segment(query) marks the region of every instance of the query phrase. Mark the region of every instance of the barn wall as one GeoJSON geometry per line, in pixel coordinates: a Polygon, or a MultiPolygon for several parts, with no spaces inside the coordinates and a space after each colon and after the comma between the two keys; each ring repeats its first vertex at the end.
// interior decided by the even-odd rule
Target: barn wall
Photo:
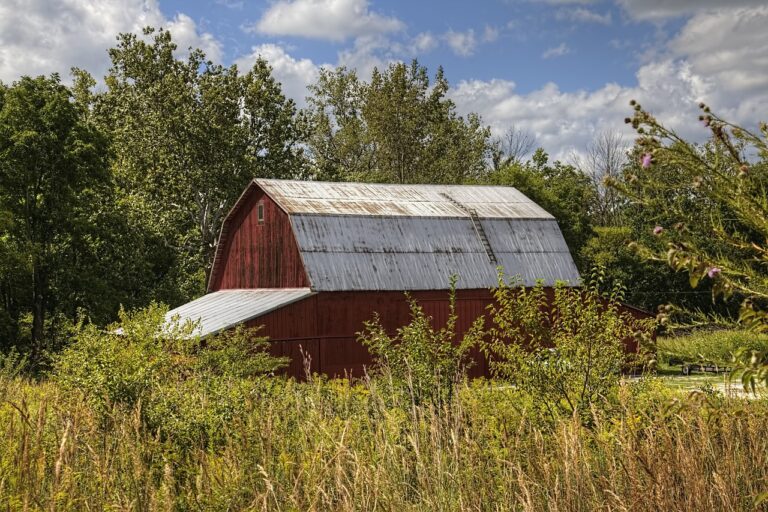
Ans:
{"type": "MultiPolygon", "coordinates": [[[[248,322],[249,327],[264,326],[259,333],[271,337],[271,354],[292,358],[286,374],[299,378],[304,376],[304,358],[302,352],[311,358],[311,371],[334,376],[362,376],[365,365],[370,367],[372,361],[367,349],[358,342],[356,333],[362,331],[364,322],[372,319],[377,312],[385,329],[393,333],[399,327],[409,322],[410,312],[407,300],[402,292],[324,292],[290,305],[248,322]]],[[[459,290],[457,294],[458,334],[463,334],[477,317],[482,315],[491,299],[490,292],[486,290],[459,290]]],[[[449,312],[448,291],[422,291],[410,293],[424,309],[426,314],[432,317],[434,326],[439,327],[445,324],[449,312]]],[[[478,352],[472,356],[478,363],[470,371],[471,376],[487,376],[487,369],[483,356],[478,352]]]]}
{"type": "Polygon", "coordinates": [[[291,227],[288,215],[257,187],[229,221],[224,249],[221,253],[223,257],[209,291],[240,288],[288,288],[309,287],[308,281],[291,227]],[[264,222],[260,224],[258,220],[258,203],[264,201],[264,222]]]}
{"type": "MultiPolygon", "coordinates": [[[[409,322],[410,311],[403,292],[323,292],[267,314],[248,323],[249,327],[263,326],[262,334],[270,337],[272,355],[289,357],[291,361],[286,373],[301,380],[305,375],[305,357],[309,357],[310,371],[337,377],[351,376],[358,377],[363,375],[364,367],[370,367],[372,361],[367,349],[358,342],[356,333],[362,331],[364,322],[372,319],[375,312],[379,313],[383,325],[388,332],[394,333],[397,328],[409,322]]],[[[487,305],[493,300],[489,290],[458,290],[456,307],[458,318],[457,331],[460,336],[468,330],[476,319],[486,313],[487,305]]],[[[433,326],[439,328],[445,324],[449,314],[448,291],[421,291],[410,293],[433,320],[433,326]]],[[[470,355],[475,363],[469,370],[469,377],[491,377],[486,359],[476,347],[470,355]]],[[[626,350],[633,353],[637,350],[636,340],[624,340],[626,350]]],[[[624,309],[639,318],[649,317],[648,313],[628,307],[624,309]]]]}

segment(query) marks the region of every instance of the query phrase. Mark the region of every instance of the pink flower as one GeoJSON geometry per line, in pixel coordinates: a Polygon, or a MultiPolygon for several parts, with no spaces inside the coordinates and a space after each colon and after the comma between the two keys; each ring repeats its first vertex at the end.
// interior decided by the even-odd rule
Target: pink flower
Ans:
{"type": "Polygon", "coordinates": [[[648,153],[647,153],[645,154],[644,154],[641,161],[641,165],[643,168],[647,168],[651,165],[652,155],[648,153]]]}
{"type": "Polygon", "coordinates": [[[658,236],[659,235],[663,232],[664,228],[662,226],[658,226],[657,224],[653,230],[653,234],[658,236]]]}
{"type": "Polygon", "coordinates": [[[717,275],[721,273],[721,269],[717,267],[709,267],[707,271],[707,276],[712,279],[716,277],[717,275]]]}

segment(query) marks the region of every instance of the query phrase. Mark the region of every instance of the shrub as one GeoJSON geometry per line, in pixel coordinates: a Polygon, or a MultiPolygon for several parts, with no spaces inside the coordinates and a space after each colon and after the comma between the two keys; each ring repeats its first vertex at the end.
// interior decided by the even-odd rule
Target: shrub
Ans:
{"type": "Polygon", "coordinates": [[[241,410],[247,394],[256,384],[256,378],[275,371],[285,363],[284,359],[272,357],[265,353],[266,338],[255,336],[254,331],[241,327],[203,340],[191,334],[195,326],[191,324],[166,323],[165,309],[155,304],[145,309],[130,313],[121,311],[119,322],[103,330],[93,325],[82,322],[76,327],[75,342],[58,356],[55,362],[53,376],[66,390],[82,393],[105,422],[116,408],[122,410],[138,409],[145,428],[182,445],[206,443],[241,410]]]}
{"type": "Polygon", "coordinates": [[[562,413],[577,414],[586,420],[591,405],[601,402],[616,391],[622,369],[632,362],[625,353],[623,340],[647,338],[651,328],[650,322],[637,320],[628,313],[622,313],[617,302],[619,290],[602,295],[594,284],[583,288],[570,288],[558,283],[551,298],[541,282],[531,288],[520,287],[516,281],[508,284],[500,276],[499,287],[494,291],[495,303],[489,306],[491,322],[488,339],[481,344],[488,357],[491,370],[494,375],[529,393],[535,402],[554,418],[562,413]]]}
{"type": "Polygon", "coordinates": [[[394,385],[406,391],[414,404],[432,403],[437,406],[445,404],[452,398],[456,383],[464,378],[467,366],[471,363],[469,356],[470,349],[477,344],[482,336],[483,318],[478,318],[459,341],[456,331],[457,316],[455,311],[456,295],[456,279],[452,277],[449,295],[449,313],[446,325],[436,330],[432,325],[432,319],[425,314],[423,309],[416,301],[409,297],[411,320],[409,324],[398,329],[395,336],[390,336],[383,327],[378,317],[366,323],[364,331],[359,334],[359,340],[369,349],[375,360],[374,373],[388,377],[394,385]]]}

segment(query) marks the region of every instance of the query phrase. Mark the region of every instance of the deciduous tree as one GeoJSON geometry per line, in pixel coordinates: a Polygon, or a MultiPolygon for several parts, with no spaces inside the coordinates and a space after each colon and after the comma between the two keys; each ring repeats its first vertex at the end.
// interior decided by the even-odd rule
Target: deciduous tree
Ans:
{"type": "Polygon", "coordinates": [[[465,118],[457,114],[454,102],[447,97],[449,86],[440,68],[431,84],[426,69],[414,61],[409,65],[401,63],[392,64],[385,70],[375,70],[369,83],[361,81],[355,72],[341,68],[321,71],[318,81],[310,87],[309,114],[313,128],[308,142],[317,177],[321,179],[402,183],[458,183],[482,176],[486,170],[485,158],[490,134],[477,115],[472,114],[465,118]]]}

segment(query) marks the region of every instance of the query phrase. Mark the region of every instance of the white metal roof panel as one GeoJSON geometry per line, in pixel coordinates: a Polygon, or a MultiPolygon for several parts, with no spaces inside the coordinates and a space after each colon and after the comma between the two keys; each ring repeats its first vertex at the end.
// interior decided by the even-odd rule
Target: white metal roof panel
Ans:
{"type": "Polygon", "coordinates": [[[470,218],[373,217],[357,216],[295,215],[291,219],[299,249],[313,289],[319,291],[364,290],[422,290],[447,288],[451,275],[458,275],[458,288],[489,288],[497,285],[497,265],[502,267],[507,275],[519,275],[528,286],[540,279],[550,286],[556,281],[566,281],[575,285],[579,280],[579,275],[555,220],[485,219],[480,221],[497,262],[492,262],[470,218]]]}
{"type": "Polygon", "coordinates": [[[513,187],[491,186],[346,183],[259,179],[255,182],[289,214],[356,215],[377,216],[450,217],[467,217],[465,208],[474,209],[480,218],[520,218],[553,219],[550,214],[513,187]]]}
{"type": "MultiPolygon", "coordinates": [[[[320,291],[438,290],[447,289],[452,275],[458,276],[457,289],[486,289],[498,286],[497,268],[484,253],[425,254],[359,253],[305,253],[304,257],[314,289],[320,291]]],[[[534,253],[497,253],[498,265],[502,267],[506,276],[520,276],[523,285],[533,286],[540,278],[546,286],[551,286],[557,281],[565,281],[571,285],[578,285],[579,275],[568,253],[549,253],[545,255],[534,253]]]]}
{"type": "Polygon", "coordinates": [[[178,321],[182,324],[187,321],[199,322],[193,334],[203,337],[214,334],[263,315],[281,307],[313,295],[312,291],[308,288],[288,288],[284,289],[245,289],[223,290],[208,294],[172,310],[167,313],[165,319],[167,323],[178,321]]]}

